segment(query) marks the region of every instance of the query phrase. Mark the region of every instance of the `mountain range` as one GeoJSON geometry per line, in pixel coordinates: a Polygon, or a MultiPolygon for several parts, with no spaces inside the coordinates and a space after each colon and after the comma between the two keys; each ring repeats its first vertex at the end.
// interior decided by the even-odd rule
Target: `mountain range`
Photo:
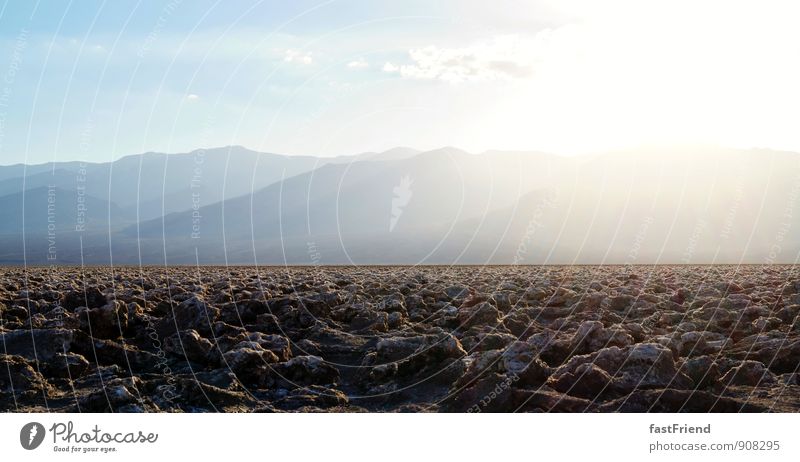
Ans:
{"type": "Polygon", "coordinates": [[[487,151],[476,155],[451,147],[425,152],[407,148],[337,157],[293,156],[256,152],[237,145],[178,154],[146,153],[104,163],[52,162],[48,164],[0,166],[0,264],[118,264],[122,265],[205,264],[312,265],[337,264],[517,264],[794,263],[800,252],[800,215],[794,213],[800,189],[800,154],[763,149],[683,148],[641,149],[571,157],[538,152],[487,151]]]}

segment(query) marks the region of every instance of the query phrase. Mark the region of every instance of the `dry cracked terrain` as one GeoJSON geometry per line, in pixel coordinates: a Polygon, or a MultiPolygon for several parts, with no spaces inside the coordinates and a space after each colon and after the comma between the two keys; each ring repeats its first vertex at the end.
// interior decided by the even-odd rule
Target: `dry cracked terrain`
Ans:
{"type": "Polygon", "coordinates": [[[451,267],[163,268],[10,268],[0,269],[0,411],[163,412],[405,411],[410,412],[792,412],[800,410],[800,275],[794,266],[554,266],[546,267],[451,267]]]}

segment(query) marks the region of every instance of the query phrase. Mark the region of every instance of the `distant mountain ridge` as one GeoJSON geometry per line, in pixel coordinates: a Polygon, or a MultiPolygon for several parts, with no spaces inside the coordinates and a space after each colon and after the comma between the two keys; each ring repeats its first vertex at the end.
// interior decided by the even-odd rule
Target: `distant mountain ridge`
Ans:
{"type": "Polygon", "coordinates": [[[679,263],[792,263],[800,253],[798,198],[800,194],[800,154],[774,151],[712,148],[616,152],[580,157],[567,157],[538,152],[490,151],[475,155],[452,147],[422,152],[409,147],[330,158],[259,153],[236,145],[177,154],[146,153],[99,164],[68,162],[25,167],[17,165],[0,168],[0,264],[48,263],[49,234],[56,233],[57,263],[132,264],[410,264],[679,263]],[[55,218],[48,214],[48,199],[56,195],[55,218]],[[79,232],[74,228],[79,216],[88,224],[79,232]],[[23,216],[25,227],[24,252],[22,236],[23,216]],[[86,210],[77,210],[80,198],[86,210]]]}

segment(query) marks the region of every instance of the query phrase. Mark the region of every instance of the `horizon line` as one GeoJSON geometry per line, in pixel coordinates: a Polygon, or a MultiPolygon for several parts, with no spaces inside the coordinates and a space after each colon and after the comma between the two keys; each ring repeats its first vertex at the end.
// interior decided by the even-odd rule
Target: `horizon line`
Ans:
{"type": "Polygon", "coordinates": [[[740,147],[717,144],[699,143],[677,143],[670,145],[643,145],[632,147],[623,147],[580,153],[562,153],[551,151],[535,149],[499,149],[493,148],[475,152],[449,145],[439,147],[431,149],[420,149],[404,145],[400,145],[378,151],[363,151],[352,154],[339,154],[331,156],[324,156],[309,154],[291,154],[256,150],[240,144],[236,144],[208,147],[199,147],[185,152],[161,152],[152,150],[138,153],[120,155],[112,160],[104,161],[97,161],[77,159],[65,160],[53,160],[31,164],[20,162],[9,164],[0,164],[0,168],[9,167],[32,167],[63,163],[79,163],[97,165],[108,164],[132,157],[151,155],[175,156],[195,154],[199,151],[208,151],[240,148],[261,155],[271,155],[285,157],[310,157],[320,159],[333,159],[362,156],[370,154],[380,155],[399,149],[407,149],[416,151],[416,155],[445,150],[456,150],[467,154],[479,156],[496,152],[515,153],[533,153],[550,155],[559,157],[574,158],[588,157],[614,153],[627,153],[637,151],[667,150],[704,149],[722,149],[738,151],[767,151],[800,154],[800,151],[760,146],[740,147]]]}

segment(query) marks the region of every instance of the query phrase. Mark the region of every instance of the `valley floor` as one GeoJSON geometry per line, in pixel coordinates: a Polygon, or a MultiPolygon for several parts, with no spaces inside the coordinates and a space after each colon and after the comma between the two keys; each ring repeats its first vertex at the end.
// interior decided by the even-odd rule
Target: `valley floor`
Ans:
{"type": "Polygon", "coordinates": [[[163,412],[404,411],[419,412],[800,412],[800,267],[790,266],[667,266],[281,267],[67,268],[0,268],[0,411],[163,412]]]}

